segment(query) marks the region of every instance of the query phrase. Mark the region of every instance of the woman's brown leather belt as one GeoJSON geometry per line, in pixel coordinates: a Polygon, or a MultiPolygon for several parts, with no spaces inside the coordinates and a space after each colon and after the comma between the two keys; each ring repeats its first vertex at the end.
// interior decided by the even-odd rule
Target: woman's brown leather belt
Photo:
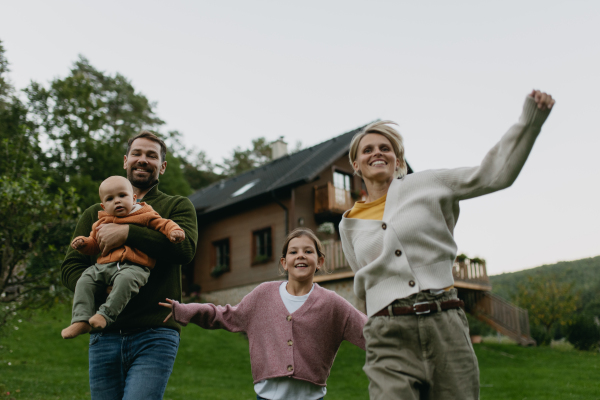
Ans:
{"type": "Polygon", "coordinates": [[[393,306],[385,308],[373,315],[374,317],[379,316],[390,316],[390,307],[391,309],[392,315],[396,316],[405,315],[411,315],[415,314],[417,315],[435,313],[439,311],[445,311],[451,309],[456,309],[464,306],[464,301],[457,299],[442,301],[439,308],[436,302],[424,302],[416,303],[411,306],[393,306]]]}

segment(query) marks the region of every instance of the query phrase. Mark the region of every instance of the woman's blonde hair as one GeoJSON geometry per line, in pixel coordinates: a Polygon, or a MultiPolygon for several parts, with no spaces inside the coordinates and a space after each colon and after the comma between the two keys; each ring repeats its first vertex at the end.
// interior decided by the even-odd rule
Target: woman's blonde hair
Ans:
{"type": "Polygon", "coordinates": [[[282,247],[282,253],[281,258],[286,258],[288,248],[289,244],[292,239],[300,237],[305,236],[312,240],[314,243],[318,258],[322,258],[325,259],[325,255],[323,246],[321,242],[312,230],[308,228],[304,227],[299,227],[290,232],[286,238],[282,247]]]}
{"type": "MultiPolygon", "coordinates": [[[[407,173],[407,165],[404,156],[404,149],[402,136],[400,134],[396,129],[388,125],[398,125],[394,122],[388,120],[371,123],[353,137],[350,145],[349,156],[350,163],[354,170],[353,164],[357,157],[359,144],[363,137],[369,134],[378,134],[387,138],[390,142],[394,151],[396,158],[400,160],[399,168],[395,172],[393,176],[397,178],[405,176],[407,173]]],[[[355,174],[362,177],[360,171],[355,170],[355,174]]]]}

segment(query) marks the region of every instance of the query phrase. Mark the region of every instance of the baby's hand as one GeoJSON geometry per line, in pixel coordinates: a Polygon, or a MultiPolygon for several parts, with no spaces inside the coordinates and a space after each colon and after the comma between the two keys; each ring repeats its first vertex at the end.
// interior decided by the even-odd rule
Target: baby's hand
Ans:
{"type": "Polygon", "coordinates": [[[85,247],[85,243],[83,239],[81,238],[75,238],[71,244],[71,247],[76,250],[81,249],[85,247]]]}
{"type": "Polygon", "coordinates": [[[183,230],[174,230],[176,231],[172,231],[169,236],[169,240],[174,243],[178,243],[183,241],[185,238],[185,234],[183,230]]]}
{"type": "Polygon", "coordinates": [[[172,311],[173,307],[172,302],[173,304],[173,300],[166,298],[166,301],[169,303],[163,303],[159,302],[158,304],[162,306],[170,309],[171,311],[168,315],[163,322],[164,323],[165,323],[172,317],[173,313],[172,311]]]}

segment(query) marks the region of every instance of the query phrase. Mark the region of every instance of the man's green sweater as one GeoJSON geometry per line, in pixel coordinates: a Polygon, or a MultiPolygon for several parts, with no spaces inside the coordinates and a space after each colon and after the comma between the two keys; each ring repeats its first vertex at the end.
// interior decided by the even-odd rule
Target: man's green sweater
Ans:
{"type": "MultiPolygon", "coordinates": [[[[104,331],[111,332],[126,329],[161,327],[169,327],[180,331],[180,326],[172,319],[163,323],[170,310],[158,305],[159,301],[164,302],[166,298],[181,301],[181,266],[191,262],[196,250],[198,237],[196,212],[190,200],[184,197],[167,195],[159,191],[157,184],[143,197],[143,201],[150,205],[164,218],[174,220],[185,232],[185,240],[177,244],[171,243],[165,235],[157,231],[130,224],[126,245],[140,250],[156,260],[156,265],[152,270],[148,281],[130,301],[114,323],[108,326],[104,331]]],[[[68,251],[61,267],[62,282],[68,288],[74,292],[77,281],[85,269],[96,263],[97,256],[86,256],[69,247],[68,251]]],[[[85,210],[79,221],[72,237],[89,236],[93,225],[98,219],[98,212],[102,210],[100,204],[96,204],[85,210]]],[[[103,302],[101,293],[97,297],[101,300],[97,307],[103,302]]]]}

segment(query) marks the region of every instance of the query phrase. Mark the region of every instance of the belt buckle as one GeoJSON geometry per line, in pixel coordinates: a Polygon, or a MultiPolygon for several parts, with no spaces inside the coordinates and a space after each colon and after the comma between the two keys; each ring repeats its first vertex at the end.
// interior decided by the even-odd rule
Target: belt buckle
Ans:
{"type": "Polygon", "coordinates": [[[427,304],[431,304],[431,302],[421,302],[417,303],[414,303],[412,307],[413,307],[413,311],[414,311],[416,315],[427,314],[431,312],[431,310],[429,309],[426,311],[418,312],[416,307],[419,305],[427,304]]]}

